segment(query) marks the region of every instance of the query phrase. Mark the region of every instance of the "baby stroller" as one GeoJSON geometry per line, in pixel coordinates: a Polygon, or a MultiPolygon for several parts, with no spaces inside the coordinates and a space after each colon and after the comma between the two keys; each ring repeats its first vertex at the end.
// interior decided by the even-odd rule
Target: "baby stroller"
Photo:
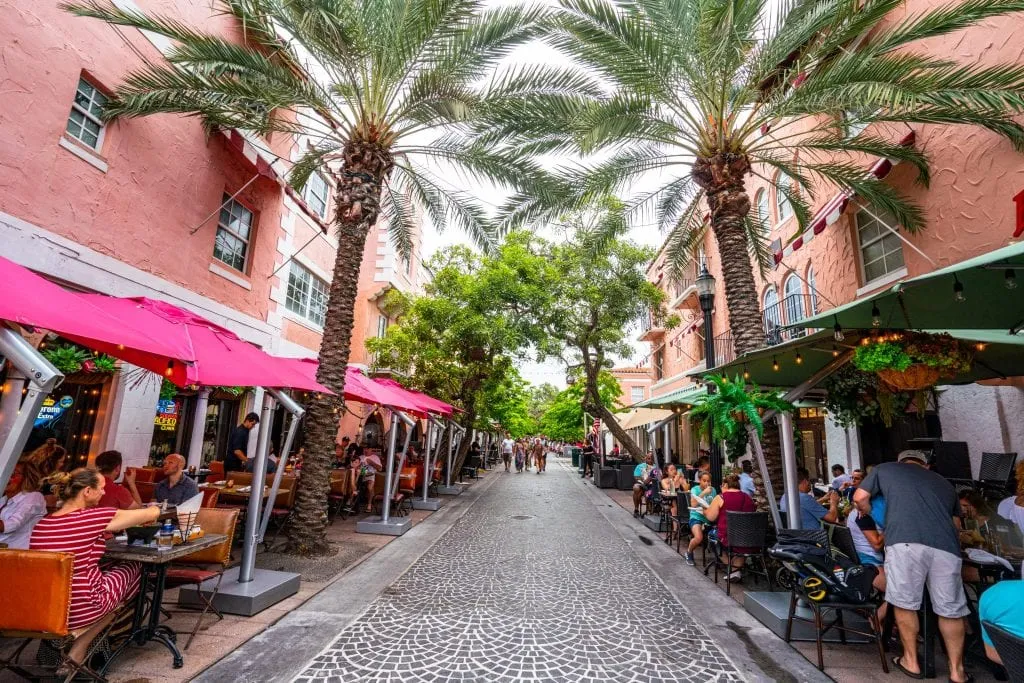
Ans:
{"type": "Polygon", "coordinates": [[[770,556],[779,561],[793,574],[794,579],[802,588],[807,598],[816,602],[831,601],[849,603],[868,603],[873,593],[872,583],[878,571],[876,567],[858,564],[841,556],[835,556],[831,553],[825,532],[794,532],[790,530],[781,530],[777,544],[768,550],[770,556]]]}

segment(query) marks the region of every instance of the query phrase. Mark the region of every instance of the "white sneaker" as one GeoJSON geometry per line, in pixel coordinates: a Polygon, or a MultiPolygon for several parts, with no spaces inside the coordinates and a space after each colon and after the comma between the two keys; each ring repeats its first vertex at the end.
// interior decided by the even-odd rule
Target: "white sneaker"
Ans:
{"type": "Polygon", "coordinates": [[[727,575],[726,580],[732,582],[739,581],[742,577],[742,573],[740,570],[736,570],[727,575]]]}

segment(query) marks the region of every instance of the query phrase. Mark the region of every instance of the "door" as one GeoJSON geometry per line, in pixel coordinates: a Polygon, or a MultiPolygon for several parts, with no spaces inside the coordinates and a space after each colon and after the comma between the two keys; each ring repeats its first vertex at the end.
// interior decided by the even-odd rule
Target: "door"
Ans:
{"type": "Polygon", "coordinates": [[[821,408],[798,408],[796,424],[797,434],[797,450],[798,462],[809,471],[812,482],[821,481],[827,484],[832,479],[829,475],[827,449],[825,436],[824,413],[821,408]]]}

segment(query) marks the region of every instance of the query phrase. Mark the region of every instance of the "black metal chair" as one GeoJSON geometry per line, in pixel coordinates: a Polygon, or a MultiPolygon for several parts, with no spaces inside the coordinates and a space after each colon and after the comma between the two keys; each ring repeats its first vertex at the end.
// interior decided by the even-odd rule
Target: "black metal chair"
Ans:
{"type": "Polygon", "coordinates": [[[973,481],[968,446],[966,442],[952,441],[936,441],[933,446],[932,455],[932,469],[955,485],[967,484],[973,486],[973,481]]]}
{"type": "Polygon", "coordinates": [[[666,495],[661,491],[659,486],[659,497],[661,501],[660,507],[659,530],[666,529],[670,535],[673,525],[672,505],[676,500],[676,496],[666,495]]]}
{"type": "Polygon", "coordinates": [[[1024,683],[1024,639],[1010,633],[989,622],[984,622],[984,627],[1002,661],[1011,683],[1024,683]]]}
{"type": "Polygon", "coordinates": [[[670,528],[665,542],[670,544],[674,534],[676,542],[676,551],[679,552],[681,541],[684,536],[689,538],[691,534],[689,523],[689,493],[682,490],[680,490],[677,500],[675,514],[672,519],[670,528]]]}
{"type": "MultiPolygon", "coordinates": [[[[725,567],[728,572],[740,571],[741,575],[748,572],[757,576],[765,576],[771,591],[773,587],[767,561],[767,544],[768,512],[746,512],[726,511],[726,520],[728,545],[722,545],[720,538],[717,542],[720,550],[725,552],[727,558],[725,567]],[[746,560],[760,559],[761,571],[747,567],[746,560]],[[733,558],[743,558],[745,562],[743,567],[737,569],[733,567],[733,558]]],[[[714,563],[716,584],[718,581],[718,568],[722,564],[720,554],[714,563]]],[[[727,595],[731,595],[731,582],[727,580],[727,595]]]]}
{"type": "Polygon", "coordinates": [[[1007,495],[1010,480],[1014,473],[1014,467],[1017,457],[1017,452],[1005,453],[983,452],[978,480],[981,486],[986,492],[992,490],[999,495],[1007,495]]]}

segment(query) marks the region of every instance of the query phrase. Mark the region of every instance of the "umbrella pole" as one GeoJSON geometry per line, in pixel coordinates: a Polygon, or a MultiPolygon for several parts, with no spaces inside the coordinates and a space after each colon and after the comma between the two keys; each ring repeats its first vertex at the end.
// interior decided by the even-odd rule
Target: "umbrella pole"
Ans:
{"type": "MultiPolygon", "coordinates": [[[[400,474],[406,461],[409,445],[411,441],[412,433],[414,422],[402,413],[395,411],[395,413],[399,414],[407,427],[407,432],[400,457],[398,466],[395,471],[400,474]]],[[[394,497],[400,484],[400,477],[395,477],[391,488],[390,495],[394,497]]]]}
{"type": "Polygon", "coordinates": [[[264,507],[263,515],[260,521],[259,541],[262,542],[265,537],[266,532],[283,476],[290,452],[302,418],[306,410],[286,393],[277,389],[268,389],[269,394],[278,401],[285,410],[291,414],[291,418],[285,440],[281,451],[268,499],[264,507]]]}
{"type": "Polygon", "coordinates": [[[801,529],[801,517],[800,513],[796,455],[793,431],[792,415],[788,412],[781,412],[778,416],[779,427],[782,445],[784,487],[787,499],[787,505],[788,525],[790,529],[801,529]]]}
{"type": "MultiPolygon", "coordinates": [[[[13,365],[9,370],[6,383],[0,387],[0,444],[4,441],[20,410],[23,396],[22,392],[28,385],[27,377],[13,365]]],[[[5,359],[0,354],[0,369],[3,365],[5,359]]]]}
{"type": "Polygon", "coordinates": [[[385,484],[384,488],[385,494],[382,503],[382,510],[381,521],[386,524],[390,516],[390,501],[391,497],[390,493],[394,474],[393,469],[398,430],[399,419],[397,411],[391,410],[391,423],[389,432],[388,446],[388,450],[385,467],[385,484]]]}
{"type": "Polygon", "coordinates": [[[195,466],[198,470],[201,466],[202,451],[205,429],[205,423],[209,398],[211,392],[210,388],[205,386],[200,388],[194,409],[192,429],[190,439],[187,463],[190,467],[195,466]]]}
{"type": "Polygon", "coordinates": [[[446,487],[450,488],[451,484],[452,451],[453,445],[454,431],[453,422],[449,419],[448,433],[447,454],[446,477],[446,487]]]}
{"type": "Polygon", "coordinates": [[[254,465],[251,478],[252,486],[248,504],[242,560],[239,571],[238,582],[243,583],[252,582],[255,565],[256,547],[258,543],[258,527],[267,460],[274,405],[274,397],[264,393],[254,465]]]}
{"type": "Polygon", "coordinates": [[[754,457],[760,469],[766,493],[767,500],[774,524],[776,529],[783,528],[779,511],[778,504],[775,498],[772,484],[760,440],[754,427],[748,424],[747,429],[749,441],[752,445],[754,457]]]}
{"type": "Polygon", "coordinates": [[[6,357],[16,369],[29,378],[26,395],[8,428],[7,424],[0,424],[0,428],[6,432],[0,447],[0,486],[5,487],[12,473],[30,434],[33,424],[45,397],[57,386],[64,376],[58,371],[29,343],[19,334],[8,328],[0,325],[0,356],[6,357]]]}
{"type": "Polygon", "coordinates": [[[423,449],[424,465],[424,478],[422,486],[422,502],[426,503],[428,499],[428,491],[430,475],[430,452],[434,427],[432,420],[428,416],[427,421],[427,431],[425,443],[425,448],[423,449]]]}

